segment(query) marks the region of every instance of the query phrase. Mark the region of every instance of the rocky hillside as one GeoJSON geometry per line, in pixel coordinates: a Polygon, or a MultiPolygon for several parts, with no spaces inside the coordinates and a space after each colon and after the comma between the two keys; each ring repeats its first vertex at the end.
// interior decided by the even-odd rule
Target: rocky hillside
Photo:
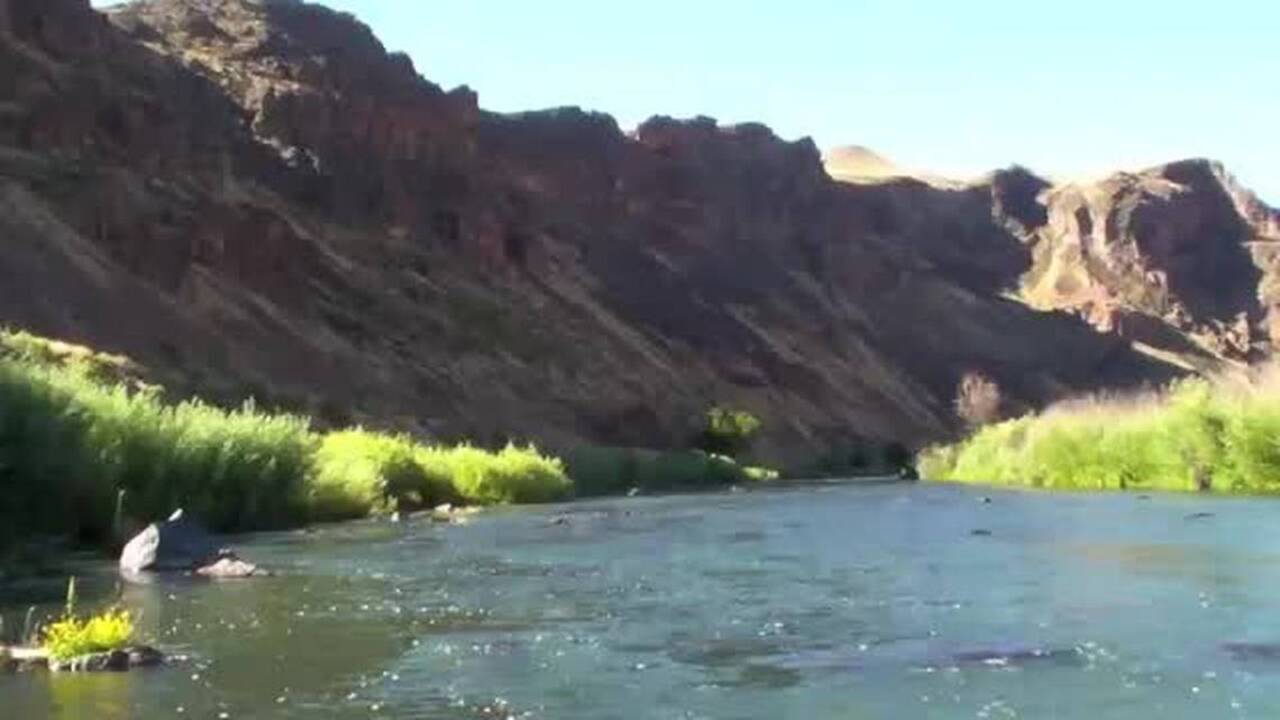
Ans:
{"type": "Polygon", "coordinates": [[[1021,281],[1024,297],[1034,306],[1070,309],[1086,318],[1101,331],[1115,333],[1141,346],[1199,369],[1212,369],[1223,364],[1256,361],[1268,355],[1280,329],[1280,294],[1276,285],[1280,277],[1280,216],[1241,186],[1218,163],[1196,160],[1178,162],[1137,173],[1121,173],[1092,184],[1071,184],[1049,189],[1040,200],[1047,209],[1045,222],[1028,235],[1034,264],[1021,281]]]}
{"type": "Polygon", "coordinates": [[[338,423],[354,421],[490,442],[512,435],[563,447],[581,441],[652,446],[680,444],[700,411],[716,401],[751,409],[768,423],[762,453],[779,462],[858,438],[922,443],[955,430],[951,401],[959,377],[974,369],[996,378],[1014,410],[1042,404],[1072,391],[1167,380],[1186,354],[1211,360],[1266,352],[1269,240],[1277,217],[1208,163],[1185,163],[1096,186],[1055,188],[1021,168],[953,188],[900,177],[848,185],[831,179],[812,141],[785,142],[765,127],[657,117],[625,134],[610,117],[572,108],[512,115],[485,113],[469,89],[445,91],[420,76],[407,56],[387,53],[366,26],[317,5],[281,0],[143,0],[100,15],[83,0],[0,0],[0,321],[131,355],[186,390],[228,399],[246,393],[338,423]],[[1138,346],[1129,315],[1149,318],[1176,347],[1165,353],[1138,346]]]}

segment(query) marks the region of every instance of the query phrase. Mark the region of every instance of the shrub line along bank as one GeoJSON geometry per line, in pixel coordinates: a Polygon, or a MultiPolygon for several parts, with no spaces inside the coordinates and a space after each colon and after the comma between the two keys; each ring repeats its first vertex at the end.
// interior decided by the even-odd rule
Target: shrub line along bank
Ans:
{"type": "Polygon", "coordinates": [[[195,400],[166,403],[159,388],[129,378],[127,360],[21,333],[0,332],[0,488],[0,548],[31,535],[69,535],[88,542],[112,541],[121,503],[129,516],[144,520],[163,516],[181,506],[219,532],[282,528],[314,521],[342,520],[447,502],[475,504],[534,503],[618,492],[637,486],[658,489],[719,485],[777,477],[765,470],[741,468],[729,458],[696,451],[668,453],[603,449],[575,454],[570,466],[582,478],[576,487],[564,462],[530,447],[510,445],[496,453],[467,445],[448,447],[423,444],[406,435],[387,435],[358,428],[323,434],[314,431],[307,417],[262,412],[250,402],[232,412],[195,400]]]}
{"type": "Polygon", "coordinates": [[[984,428],[957,444],[927,449],[920,456],[922,474],[930,480],[1011,485],[1050,489],[1200,491],[1263,494],[1280,493],[1280,370],[1269,368],[1248,381],[1195,379],[1178,382],[1163,391],[1128,397],[1094,397],[1063,403],[1043,412],[984,428]]]}

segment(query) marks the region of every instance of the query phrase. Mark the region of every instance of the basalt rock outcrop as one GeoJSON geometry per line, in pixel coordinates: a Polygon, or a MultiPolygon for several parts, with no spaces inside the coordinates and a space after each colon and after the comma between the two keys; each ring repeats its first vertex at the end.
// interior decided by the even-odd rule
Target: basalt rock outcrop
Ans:
{"type": "Polygon", "coordinates": [[[1164,357],[1135,351],[1126,332],[1106,332],[1060,268],[1082,242],[1078,207],[1110,238],[1084,286],[1112,286],[1117,273],[1134,284],[1109,290],[1116,306],[1168,325],[1176,307],[1214,327],[1245,313],[1249,348],[1258,347],[1267,311],[1247,294],[1259,284],[1219,287],[1203,260],[1232,272],[1265,264],[1245,236],[1276,224],[1274,213],[1244,194],[1173,191],[1201,184],[1194,162],[1168,178],[1167,204],[1156,208],[1143,187],[1099,197],[1013,169],[972,184],[926,182],[903,176],[853,184],[833,181],[812,141],[783,141],[765,127],[657,117],[627,134],[608,116],[572,108],[506,115],[483,112],[474,92],[436,87],[352,17],[307,3],[259,0],[143,0],[98,14],[83,0],[0,0],[0,321],[130,354],[180,390],[226,399],[249,395],[335,423],[361,422],[489,443],[514,436],[560,448],[584,441],[659,447],[687,442],[691,421],[715,401],[748,408],[767,421],[760,451],[779,462],[854,438],[922,442],[956,430],[951,401],[960,376],[977,369],[1000,382],[1011,410],[1037,406],[1078,390],[1161,382],[1183,371],[1164,357]],[[1217,250],[1200,248],[1196,238],[1218,226],[1234,231],[1217,250]]]}
{"type": "Polygon", "coordinates": [[[1136,173],[1121,173],[1094,183],[1062,185],[1048,190],[1039,198],[1047,213],[1045,222],[1029,234],[1034,264],[1023,280],[1024,295],[1033,305],[1076,310],[1100,329],[1191,360],[1254,361],[1268,356],[1275,336],[1277,252],[1280,247],[1280,216],[1235,181],[1218,162],[1188,159],[1136,173]]]}

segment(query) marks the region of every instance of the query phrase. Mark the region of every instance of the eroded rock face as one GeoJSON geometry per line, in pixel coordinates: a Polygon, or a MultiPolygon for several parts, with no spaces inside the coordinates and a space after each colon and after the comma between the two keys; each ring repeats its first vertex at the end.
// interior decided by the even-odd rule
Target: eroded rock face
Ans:
{"type": "MultiPolygon", "coordinates": [[[[1186,310],[1226,317],[1244,301],[1218,298],[1192,237],[1227,222],[1230,209],[1265,219],[1266,209],[1241,193],[1167,192],[1162,205],[1139,192],[1097,203],[1016,169],[964,187],[901,178],[855,186],[831,180],[812,142],[781,140],[765,127],[655,118],[627,135],[607,116],[571,108],[513,115],[485,114],[469,89],[445,91],[419,76],[407,58],[386,52],[366,26],[315,4],[253,0],[145,0],[101,16],[79,0],[0,0],[0,231],[10,240],[0,257],[0,304],[7,322],[129,353],[180,390],[229,400],[246,394],[343,424],[367,419],[448,438],[533,438],[554,449],[584,441],[660,447],[683,444],[701,411],[715,401],[745,407],[766,419],[762,454],[781,463],[850,437],[923,441],[954,430],[951,399],[960,376],[975,369],[1000,381],[1012,409],[1036,406],[1073,391],[1162,380],[1177,372],[1067,313],[1041,312],[1011,299],[1048,258],[1071,256],[1078,207],[1123,221],[1104,257],[1134,279],[1164,272],[1155,294],[1192,298],[1186,310]]],[[[1056,289],[1044,307],[1076,310],[1075,295],[1056,289]]],[[[1235,267],[1231,252],[1210,252],[1221,267],[1235,267]]],[[[1176,172],[1159,183],[1195,184],[1176,172]]]]}
{"type": "Polygon", "coordinates": [[[1079,311],[1100,328],[1146,342],[1153,338],[1150,330],[1131,336],[1125,327],[1149,327],[1152,323],[1121,320],[1141,314],[1164,326],[1168,340],[1153,345],[1173,349],[1179,336],[1200,350],[1226,359],[1255,360],[1271,350],[1269,318],[1275,308],[1273,246],[1280,238],[1276,233],[1277,214],[1244,189],[1217,163],[1191,159],[1136,173],[1121,173],[1093,184],[1072,184],[1047,190],[1040,198],[1048,213],[1048,224],[1033,234],[1036,266],[1026,274],[1025,294],[1039,305],[1079,311]]]}

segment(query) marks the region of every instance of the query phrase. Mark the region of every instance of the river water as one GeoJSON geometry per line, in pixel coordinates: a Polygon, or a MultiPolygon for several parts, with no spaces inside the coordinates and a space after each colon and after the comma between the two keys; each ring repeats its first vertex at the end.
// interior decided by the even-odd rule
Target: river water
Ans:
{"type": "MultiPolygon", "coordinates": [[[[932,485],[830,486],[731,494],[644,498],[489,512],[464,525],[361,523],[240,539],[243,553],[279,571],[276,577],[242,582],[175,581],[117,589],[109,565],[83,567],[85,594],[102,597],[117,593],[140,617],[143,636],[182,660],[166,668],[120,675],[0,677],[0,718],[278,718],[819,719],[890,718],[1275,718],[1280,708],[1280,502],[1157,496],[1012,493],[932,485]]],[[[24,603],[10,588],[6,615],[12,623],[24,603]]]]}

